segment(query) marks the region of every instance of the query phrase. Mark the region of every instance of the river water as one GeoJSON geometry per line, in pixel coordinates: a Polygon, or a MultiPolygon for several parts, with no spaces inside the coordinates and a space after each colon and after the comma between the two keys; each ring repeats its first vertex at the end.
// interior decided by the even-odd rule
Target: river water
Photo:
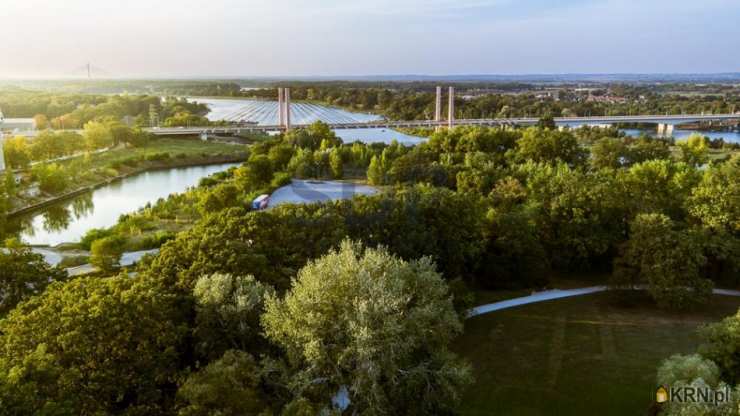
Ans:
{"type": "Polygon", "coordinates": [[[14,221],[22,240],[31,245],[55,245],[66,242],[78,242],[91,228],[103,228],[115,225],[122,214],[130,213],[171,194],[181,192],[198,184],[200,179],[240,164],[237,163],[222,164],[169,169],[146,172],[129,177],[98,189],[44,209],[38,212],[19,217],[14,221]]]}

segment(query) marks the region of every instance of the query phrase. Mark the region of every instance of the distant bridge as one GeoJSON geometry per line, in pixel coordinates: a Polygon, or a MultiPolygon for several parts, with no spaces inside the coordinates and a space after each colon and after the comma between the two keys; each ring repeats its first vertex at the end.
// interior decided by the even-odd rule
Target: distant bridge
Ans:
{"type": "MultiPolygon", "coordinates": [[[[689,123],[704,122],[740,121],[740,113],[735,114],[725,114],[657,115],[613,116],[573,117],[562,117],[553,119],[558,126],[607,125],[629,123],[658,124],[660,131],[662,126],[667,131],[672,130],[672,126],[689,123]]],[[[447,120],[378,121],[337,123],[327,123],[331,129],[400,128],[431,128],[457,126],[532,126],[537,124],[541,119],[532,117],[519,118],[461,119],[456,119],[451,122],[447,120]]],[[[188,135],[211,134],[238,134],[244,132],[273,132],[286,130],[286,125],[243,125],[241,126],[205,127],[185,127],[151,128],[145,129],[155,135],[188,135]]],[[[301,128],[309,125],[291,125],[290,128],[301,128]]]]}
{"type": "MultiPolygon", "coordinates": [[[[434,128],[462,126],[534,126],[541,120],[535,117],[513,118],[455,119],[455,88],[450,86],[448,91],[447,120],[442,119],[442,87],[436,87],[435,111],[433,120],[392,121],[386,120],[363,122],[346,121],[327,123],[331,129],[414,128],[434,128]]],[[[731,120],[740,121],[740,113],[730,114],[656,115],[567,117],[554,118],[556,125],[563,126],[598,125],[608,125],[626,123],[658,124],[658,135],[670,135],[675,125],[699,122],[719,122],[731,120]]],[[[216,127],[155,128],[147,129],[154,135],[197,135],[220,134],[238,134],[242,132],[271,132],[284,131],[308,126],[300,124],[291,124],[291,111],[290,88],[278,88],[277,125],[269,125],[249,124],[238,126],[216,127]]]]}
{"type": "MultiPolygon", "coordinates": [[[[449,87],[446,120],[442,116],[442,87],[436,87],[436,94],[434,120],[395,121],[385,120],[363,122],[363,121],[342,120],[326,123],[331,129],[416,128],[436,128],[462,126],[534,126],[541,120],[536,117],[465,119],[455,119],[455,87],[449,87]]],[[[291,124],[291,109],[290,88],[278,88],[277,124],[257,124],[251,119],[230,120],[241,124],[220,127],[208,126],[178,127],[152,127],[145,130],[158,136],[187,135],[226,135],[253,132],[277,132],[306,127],[308,124],[291,124]]],[[[675,125],[700,122],[719,122],[734,121],[740,123],[740,113],[728,114],[651,115],[560,117],[554,119],[556,125],[575,127],[583,125],[609,125],[627,123],[657,124],[659,136],[670,136],[675,125]]],[[[30,131],[22,131],[14,133],[32,137],[38,132],[30,131]]]]}

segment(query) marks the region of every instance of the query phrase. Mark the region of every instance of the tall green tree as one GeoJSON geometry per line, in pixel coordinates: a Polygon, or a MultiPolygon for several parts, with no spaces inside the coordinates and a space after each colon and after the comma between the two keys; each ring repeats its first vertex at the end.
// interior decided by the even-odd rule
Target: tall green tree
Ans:
{"type": "Polygon", "coordinates": [[[59,403],[65,403],[69,414],[163,414],[171,405],[171,395],[178,372],[178,357],[184,333],[177,323],[183,321],[173,299],[158,288],[127,276],[106,278],[82,277],[64,283],[54,282],[39,296],[34,297],[15,308],[0,324],[0,373],[0,391],[12,395],[6,400],[37,406],[17,414],[36,414],[59,403]],[[31,392],[32,396],[19,398],[13,395],[31,392]]]}
{"type": "Polygon", "coordinates": [[[647,284],[649,293],[660,306],[681,309],[706,302],[711,294],[713,283],[702,275],[701,270],[706,261],[699,236],[689,230],[681,230],[667,215],[654,214],[639,214],[630,226],[630,238],[623,250],[622,256],[615,261],[614,282],[619,287],[634,287],[641,284],[647,284]]]}
{"type": "Polygon", "coordinates": [[[273,297],[268,300],[263,322],[267,336],[285,349],[296,371],[294,380],[295,392],[328,407],[336,393],[346,387],[353,412],[368,414],[438,414],[454,409],[460,398],[461,390],[470,380],[470,369],[449,350],[449,344],[463,327],[453,307],[447,286],[428,258],[407,262],[391,255],[384,249],[363,249],[359,244],[345,241],[339,250],[333,251],[301,269],[284,299],[273,297]]]}
{"type": "Polygon", "coordinates": [[[255,280],[252,276],[239,277],[219,273],[203,276],[196,282],[193,292],[196,304],[196,322],[194,332],[196,339],[196,350],[200,356],[214,360],[230,349],[239,349],[256,353],[265,346],[260,333],[259,318],[263,311],[265,298],[275,292],[272,288],[255,280]]]}
{"type": "Polygon", "coordinates": [[[0,317],[5,315],[19,303],[43,292],[50,283],[57,281],[64,281],[67,277],[67,273],[62,269],[50,266],[44,259],[42,255],[34,253],[27,247],[23,246],[16,242],[10,242],[4,249],[0,249],[0,317]]]}

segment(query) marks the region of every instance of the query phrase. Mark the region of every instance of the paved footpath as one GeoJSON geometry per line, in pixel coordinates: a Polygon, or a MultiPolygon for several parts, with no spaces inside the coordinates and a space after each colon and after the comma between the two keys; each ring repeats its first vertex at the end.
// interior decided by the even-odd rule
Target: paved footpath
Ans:
{"type": "MultiPolygon", "coordinates": [[[[533,293],[532,295],[505,300],[475,307],[470,310],[468,317],[472,317],[496,311],[523,305],[557,299],[584,295],[607,291],[607,286],[593,286],[583,288],[562,290],[556,289],[533,293]]],[[[720,295],[740,297],[740,291],[736,290],[720,289],[713,289],[713,294],[720,295]]],[[[645,288],[639,288],[641,291],[645,288]]]]}

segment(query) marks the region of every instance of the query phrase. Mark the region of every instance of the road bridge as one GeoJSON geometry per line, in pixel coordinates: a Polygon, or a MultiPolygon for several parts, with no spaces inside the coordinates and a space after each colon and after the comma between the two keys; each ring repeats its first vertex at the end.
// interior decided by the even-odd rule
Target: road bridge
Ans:
{"type": "MultiPolygon", "coordinates": [[[[585,125],[607,125],[629,123],[655,124],[666,126],[672,126],[689,123],[706,122],[740,121],[740,113],[734,114],[724,114],[658,115],[608,116],[574,117],[562,117],[554,119],[556,125],[575,127],[585,125]]],[[[398,121],[387,120],[364,122],[334,123],[327,123],[330,128],[335,130],[348,129],[387,128],[434,128],[464,126],[532,126],[537,124],[541,119],[532,117],[518,118],[463,119],[443,120],[420,120],[398,121]]],[[[287,130],[285,125],[253,125],[210,127],[185,127],[151,128],[145,129],[155,135],[170,135],[235,134],[253,132],[274,132],[287,130]]],[[[289,128],[303,128],[309,126],[304,124],[294,124],[289,128]]]]}

